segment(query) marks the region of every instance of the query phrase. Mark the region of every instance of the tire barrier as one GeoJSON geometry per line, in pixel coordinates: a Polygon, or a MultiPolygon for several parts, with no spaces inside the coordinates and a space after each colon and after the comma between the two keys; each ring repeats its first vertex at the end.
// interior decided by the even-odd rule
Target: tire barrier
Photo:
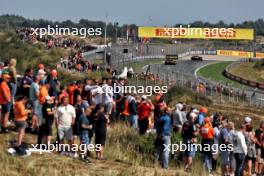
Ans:
{"type": "Polygon", "coordinates": [[[230,72],[230,69],[239,64],[243,62],[256,62],[260,60],[258,59],[242,59],[238,61],[231,64],[224,70],[223,75],[228,78],[232,80],[236,81],[240,83],[251,87],[256,88],[263,90],[264,90],[264,84],[262,83],[257,82],[246,79],[235,75],[230,72]]]}

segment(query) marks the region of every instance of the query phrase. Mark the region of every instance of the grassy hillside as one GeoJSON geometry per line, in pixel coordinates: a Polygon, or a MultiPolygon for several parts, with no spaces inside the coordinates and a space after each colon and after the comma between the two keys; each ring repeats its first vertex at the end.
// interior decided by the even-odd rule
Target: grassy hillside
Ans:
{"type": "Polygon", "coordinates": [[[250,81],[255,81],[260,83],[264,83],[264,66],[263,61],[261,61],[256,63],[254,62],[241,63],[237,65],[236,65],[230,69],[230,72],[235,75],[239,76],[245,79],[252,80],[250,81]]]}
{"type": "Polygon", "coordinates": [[[218,82],[224,84],[230,84],[235,87],[240,88],[244,86],[235,81],[231,80],[227,78],[222,74],[225,68],[232,62],[228,61],[224,61],[226,62],[221,62],[208,65],[200,69],[197,74],[200,76],[201,76],[210,80],[218,82]]]}

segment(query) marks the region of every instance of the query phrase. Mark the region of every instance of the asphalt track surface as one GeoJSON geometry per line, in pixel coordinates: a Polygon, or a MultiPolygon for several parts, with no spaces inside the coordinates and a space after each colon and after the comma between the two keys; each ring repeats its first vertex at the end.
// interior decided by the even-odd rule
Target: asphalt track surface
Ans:
{"type": "MultiPolygon", "coordinates": [[[[223,61],[235,61],[240,59],[241,58],[234,57],[230,57],[214,55],[200,55],[203,57],[203,61],[194,61],[190,60],[191,56],[187,56],[180,59],[176,65],[167,65],[161,64],[159,65],[161,69],[167,70],[170,72],[172,71],[181,73],[185,75],[192,75],[195,80],[196,73],[199,69],[207,65],[220,62],[223,61]]],[[[247,97],[251,97],[252,101],[253,101],[257,102],[255,103],[262,106],[264,105],[264,91],[260,90],[254,90],[254,88],[247,87],[244,91],[247,97]]],[[[211,84],[208,80],[208,83],[205,79],[205,82],[207,82],[207,84],[211,84]]]]}
{"type": "Polygon", "coordinates": [[[207,65],[223,61],[235,61],[240,59],[238,58],[233,57],[233,58],[223,56],[207,55],[209,56],[200,55],[203,57],[203,61],[193,61],[189,58],[191,58],[191,56],[187,56],[182,58],[178,61],[176,65],[168,65],[160,64],[160,68],[171,71],[174,71],[182,73],[186,75],[191,75],[195,76],[195,72],[201,68],[207,65]]]}

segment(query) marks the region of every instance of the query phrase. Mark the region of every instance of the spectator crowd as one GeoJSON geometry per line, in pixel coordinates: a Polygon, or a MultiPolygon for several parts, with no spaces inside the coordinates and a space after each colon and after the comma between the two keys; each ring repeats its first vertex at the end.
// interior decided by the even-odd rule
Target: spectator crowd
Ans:
{"type": "MultiPolygon", "coordinates": [[[[124,92],[114,93],[112,88],[114,84],[121,87],[127,85],[127,80],[120,78],[110,77],[99,79],[87,78],[84,80],[78,80],[67,85],[62,85],[59,79],[57,70],[45,68],[44,64],[39,64],[37,69],[27,69],[21,79],[18,79],[16,71],[16,59],[10,59],[9,63],[5,64],[1,63],[0,71],[1,75],[0,92],[1,118],[1,133],[9,133],[10,126],[14,125],[18,132],[16,142],[14,147],[18,155],[25,155],[26,153],[23,144],[24,135],[28,132],[37,135],[36,143],[41,144],[47,144],[57,141],[61,144],[67,143],[72,145],[78,143],[88,145],[93,143],[101,147],[96,152],[96,159],[101,160],[107,160],[104,154],[104,150],[106,146],[107,134],[109,123],[115,124],[118,121],[125,121],[128,126],[138,131],[138,135],[145,135],[148,133],[156,133],[156,140],[154,141],[155,149],[155,159],[160,162],[163,168],[168,169],[171,152],[164,147],[171,145],[172,136],[177,133],[181,135],[183,140],[183,144],[192,146],[184,151],[180,151],[179,157],[183,157],[183,164],[186,172],[191,172],[194,159],[198,152],[194,144],[201,144],[203,150],[201,152],[203,165],[208,174],[213,174],[217,167],[217,161],[220,161],[222,175],[229,176],[229,175],[242,176],[246,172],[252,175],[263,175],[264,143],[264,121],[260,121],[258,129],[253,129],[252,118],[246,116],[239,125],[235,125],[229,118],[219,113],[210,113],[206,107],[202,107],[187,105],[182,103],[178,103],[173,107],[168,106],[164,99],[164,95],[158,93],[151,97],[144,95],[138,95],[128,92],[124,92]],[[220,145],[225,147],[232,146],[232,150],[214,150],[214,144],[220,145]],[[208,150],[204,150],[206,146],[210,146],[208,150]]],[[[85,162],[90,163],[90,151],[80,154],[70,149],[69,151],[59,151],[60,155],[65,155],[76,158],[79,157],[85,162]]],[[[77,55],[73,57],[82,57],[77,55]]]]}

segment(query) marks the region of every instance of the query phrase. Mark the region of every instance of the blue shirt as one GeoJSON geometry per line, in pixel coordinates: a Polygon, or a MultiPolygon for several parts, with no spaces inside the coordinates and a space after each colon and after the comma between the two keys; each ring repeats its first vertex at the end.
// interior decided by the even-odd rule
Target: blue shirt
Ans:
{"type": "Polygon", "coordinates": [[[204,121],[205,115],[204,113],[199,113],[198,116],[198,123],[199,125],[203,125],[204,121]]]}
{"type": "Polygon", "coordinates": [[[79,118],[78,122],[79,132],[83,133],[86,132],[88,133],[89,129],[83,128],[82,129],[82,125],[89,125],[89,121],[87,117],[85,116],[87,115],[82,114],[79,118]]]}
{"type": "Polygon", "coordinates": [[[158,134],[162,134],[164,136],[170,136],[171,134],[171,129],[172,125],[171,118],[169,115],[165,114],[161,116],[160,116],[157,121],[156,124],[156,129],[158,134]]]}

